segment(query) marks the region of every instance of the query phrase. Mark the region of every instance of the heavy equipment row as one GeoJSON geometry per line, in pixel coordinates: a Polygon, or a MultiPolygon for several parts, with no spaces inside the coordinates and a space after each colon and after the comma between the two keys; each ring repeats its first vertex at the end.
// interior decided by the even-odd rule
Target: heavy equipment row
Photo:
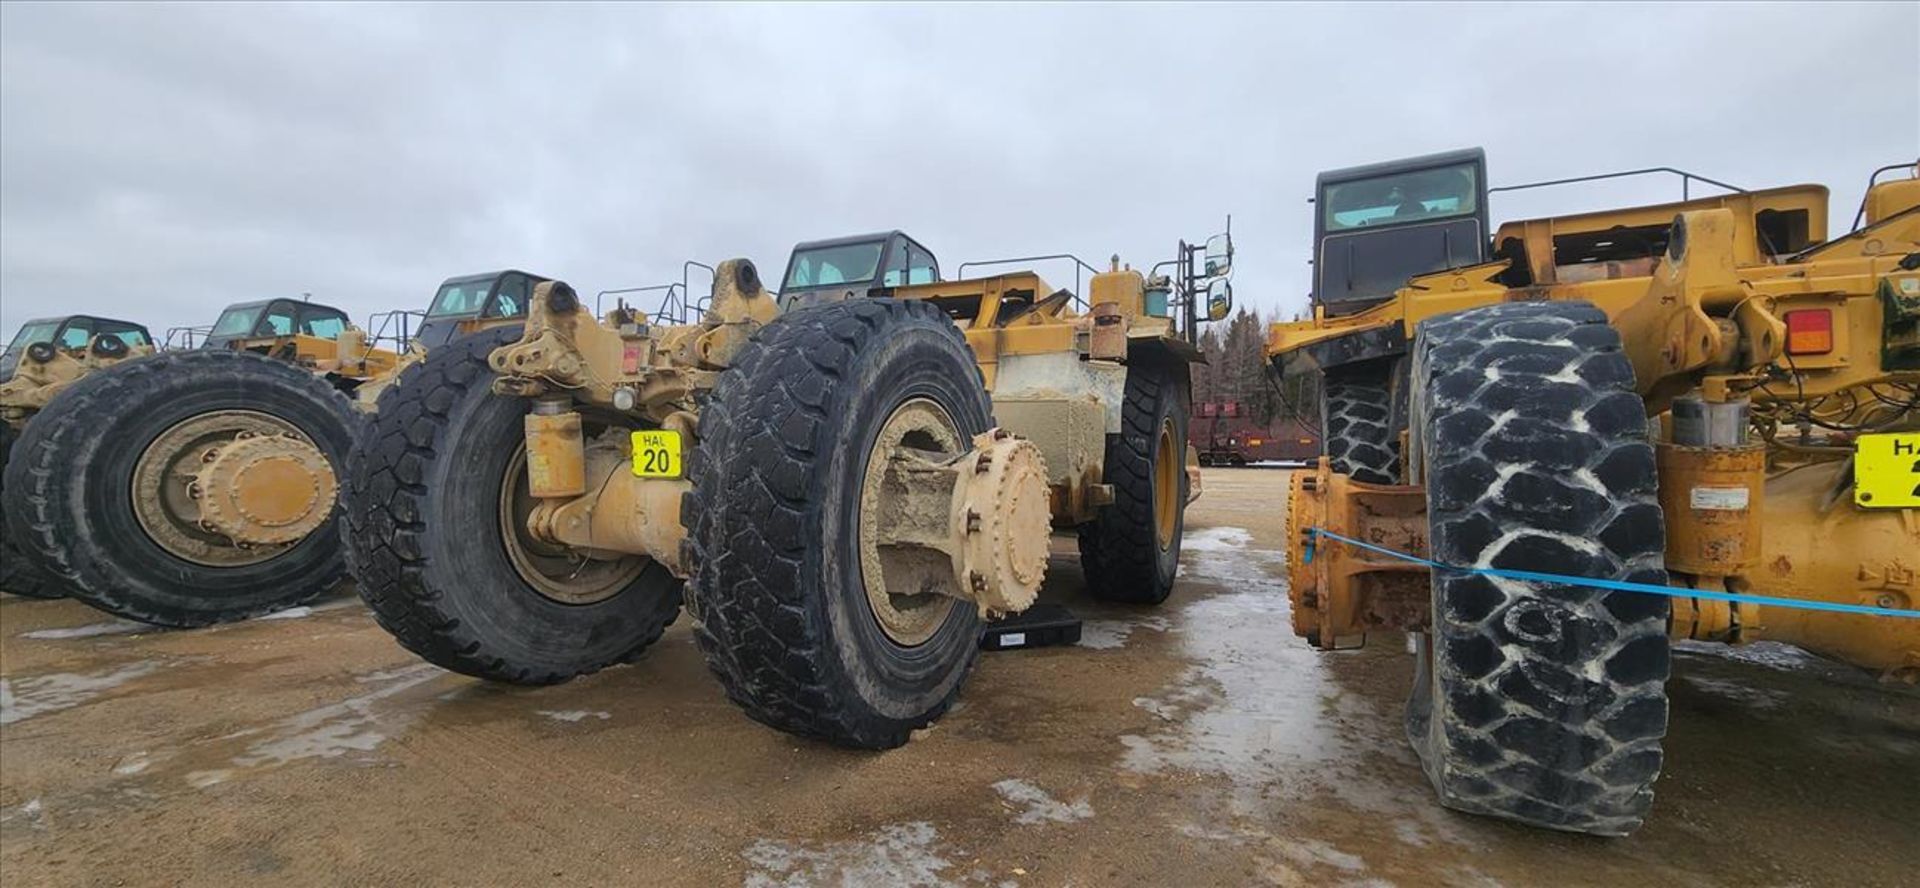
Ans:
{"type": "MultiPolygon", "coordinates": [[[[638,658],[685,609],[711,672],[747,715],[777,729],[859,749],[896,747],[949,709],[974,661],[984,620],[1023,611],[1037,600],[1055,532],[1072,534],[1093,597],[1153,606],[1174,589],[1187,504],[1199,493],[1187,428],[1197,327],[1231,312],[1231,238],[1220,235],[1144,272],[1113,261],[1071,290],[1023,270],[948,278],[928,248],[895,231],[800,243],[772,288],[745,258],[718,263],[705,300],[665,286],[669,300],[651,316],[619,302],[602,314],[565,282],[512,271],[446,281],[405,349],[383,350],[336,310],[287,299],[233,306],[187,350],[155,353],[145,329],[94,317],[33,322],[0,399],[12,456],[3,475],[9,591],[69,595],[132,618],[181,627],[239,618],[312,598],[349,570],[379,623],[409,649],[441,667],[496,682],[551,684],[638,658]]],[[[1271,327],[1267,354],[1276,373],[1317,393],[1323,457],[1292,476],[1287,512],[1292,630],[1325,651],[1358,646],[1373,632],[1409,633],[1416,655],[1406,731],[1441,802],[1453,808],[1563,830],[1622,836],[1645,819],[1664,759],[1671,640],[1786,641],[1898,680],[1920,680],[1920,620],[1909,619],[1920,585],[1920,180],[1905,164],[1876,172],[1852,229],[1829,240],[1827,190],[1815,185],[1748,191],[1681,172],[1713,197],[1492,225],[1484,154],[1476,149],[1325,173],[1316,187],[1313,316],[1271,327]]]]}
{"type": "Polygon", "coordinates": [[[0,476],[0,505],[4,505],[5,591],[40,597],[70,596],[117,615],[162,626],[188,627],[249,617],[305,602],[335,586],[346,574],[337,525],[338,478],[376,396],[430,344],[524,315],[533,275],[505,272],[446,282],[400,351],[379,347],[340,310],[304,300],[278,299],[229,305],[209,327],[173,329],[160,350],[143,326],[86,316],[30,321],[8,349],[9,376],[0,386],[5,467],[0,476]]]}

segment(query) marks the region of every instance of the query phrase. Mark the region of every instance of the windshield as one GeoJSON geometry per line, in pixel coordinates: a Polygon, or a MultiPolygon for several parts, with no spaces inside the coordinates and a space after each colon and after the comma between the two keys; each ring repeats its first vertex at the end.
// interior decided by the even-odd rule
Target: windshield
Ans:
{"type": "Polygon", "coordinates": [[[494,280],[490,278],[477,281],[451,282],[443,285],[436,295],[428,312],[428,317],[461,316],[471,316],[479,313],[494,280]]]}
{"type": "Polygon", "coordinates": [[[1319,199],[1325,214],[1325,227],[1328,232],[1365,226],[1397,225],[1473,214],[1477,209],[1478,191],[1475,166],[1470,164],[1400,173],[1369,179],[1330,184],[1319,199]]]}
{"type": "Polygon", "coordinates": [[[795,252],[784,289],[867,282],[873,280],[876,275],[884,241],[823,247],[795,252]]]}
{"type": "Polygon", "coordinates": [[[25,325],[19,330],[6,350],[10,351],[22,349],[31,344],[50,341],[58,325],[58,321],[47,321],[45,322],[31,322],[25,325]]]}
{"type": "Polygon", "coordinates": [[[264,306],[228,308],[221,314],[210,332],[211,336],[243,336],[250,335],[264,306]]]}

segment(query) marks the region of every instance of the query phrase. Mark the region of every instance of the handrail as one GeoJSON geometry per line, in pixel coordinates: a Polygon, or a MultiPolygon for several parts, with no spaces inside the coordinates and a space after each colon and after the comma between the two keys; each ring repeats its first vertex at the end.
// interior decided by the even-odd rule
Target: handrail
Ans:
{"type": "Polygon", "coordinates": [[[408,350],[419,326],[423,326],[428,313],[423,310],[396,309],[391,311],[370,313],[367,326],[369,333],[366,344],[368,355],[381,341],[392,340],[396,345],[395,351],[403,353],[408,350]],[[399,331],[390,335],[388,330],[397,324],[399,331]],[[418,326],[412,322],[416,316],[423,322],[418,326]]]}
{"type": "Polygon", "coordinates": [[[1867,207],[1868,196],[1877,183],[1881,174],[1899,169],[1914,169],[1920,165],[1915,163],[1898,163],[1881,167],[1873,171],[1870,176],[1868,186],[1862,197],[1859,207],[1849,233],[1860,230],[1867,207]]]}
{"type": "Polygon", "coordinates": [[[665,311],[666,307],[673,298],[673,291],[681,285],[675,283],[611,289],[599,291],[596,295],[595,302],[595,317],[604,317],[603,306],[603,297],[607,295],[620,295],[636,293],[665,291],[667,295],[662,303],[662,310],[654,313],[653,317],[661,317],[666,316],[665,311]]]}
{"type": "Polygon", "coordinates": [[[1082,269],[1095,275],[1099,275],[1100,271],[1073,254],[1062,253],[1002,259],[976,260],[961,263],[956,270],[957,280],[966,280],[966,270],[971,266],[999,265],[1026,262],[1045,261],[1065,259],[1072,260],[1076,265],[1075,272],[1074,303],[1083,310],[1088,306],[1080,294],[1082,281],[1080,273],[1082,269]]]}
{"type": "Polygon", "coordinates": [[[200,343],[210,336],[213,325],[204,325],[200,326],[187,326],[168,328],[161,344],[161,350],[190,350],[198,347],[200,343]],[[174,342],[177,336],[182,340],[181,344],[176,346],[174,342]]]}
{"type": "Polygon", "coordinates": [[[1663,173],[1678,175],[1682,180],[1682,200],[1690,200],[1690,182],[1697,180],[1736,193],[1750,193],[1745,189],[1673,167],[1659,166],[1640,169],[1505,186],[1487,188],[1487,194],[1555,186],[1608,179],[1663,173]]]}

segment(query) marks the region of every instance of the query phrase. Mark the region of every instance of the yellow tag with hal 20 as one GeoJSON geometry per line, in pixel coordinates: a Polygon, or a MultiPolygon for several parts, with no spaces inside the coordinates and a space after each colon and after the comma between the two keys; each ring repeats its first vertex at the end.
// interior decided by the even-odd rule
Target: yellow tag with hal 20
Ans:
{"type": "Polygon", "coordinates": [[[1855,498],[1858,505],[1869,508],[1920,508],[1920,433],[1902,432],[1860,435],[1856,440],[1855,473],[1855,498]]]}
{"type": "Polygon", "coordinates": [[[653,478],[680,478],[684,473],[684,465],[681,434],[676,430],[645,430],[631,432],[632,470],[635,476],[653,478]]]}

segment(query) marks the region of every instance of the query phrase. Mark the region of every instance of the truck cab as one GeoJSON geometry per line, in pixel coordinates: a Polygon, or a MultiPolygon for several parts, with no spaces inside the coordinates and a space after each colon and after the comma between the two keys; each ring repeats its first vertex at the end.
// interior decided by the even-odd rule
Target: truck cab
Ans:
{"type": "Polygon", "coordinates": [[[31,346],[45,343],[65,352],[76,353],[86,348],[96,336],[105,335],[115,337],[128,347],[153,347],[153,341],[147,328],[136,323],[88,315],[72,315],[30,320],[21,326],[0,356],[0,382],[12,378],[22,354],[31,346]]]}
{"type": "Polygon", "coordinates": [[[1412,276],[1486,262],[1490,239],[1484,149],[1473,148],[1323,172],[1316,178],[1313,304],[1327,316],[1350,315],[1385,301],[1412,276]]]}
{"type": "Polygon", "coordinates": [[[489,326],[494,322],[526,318],[533,287],[550,278],[513,269],[451,278],[441,284],[413,340],[423,347],[431,348],[446,344],[461,336],[489,326]]]}
{"type": "Polygon", "coordinates": [[[779,304],[783,310],[814,304],[870,296],[883,296],[894,287],[934,283],[943,280],[936,255],[900,230],[884,232],[805,242],[794,247],[779,288],[779,304]]]}

